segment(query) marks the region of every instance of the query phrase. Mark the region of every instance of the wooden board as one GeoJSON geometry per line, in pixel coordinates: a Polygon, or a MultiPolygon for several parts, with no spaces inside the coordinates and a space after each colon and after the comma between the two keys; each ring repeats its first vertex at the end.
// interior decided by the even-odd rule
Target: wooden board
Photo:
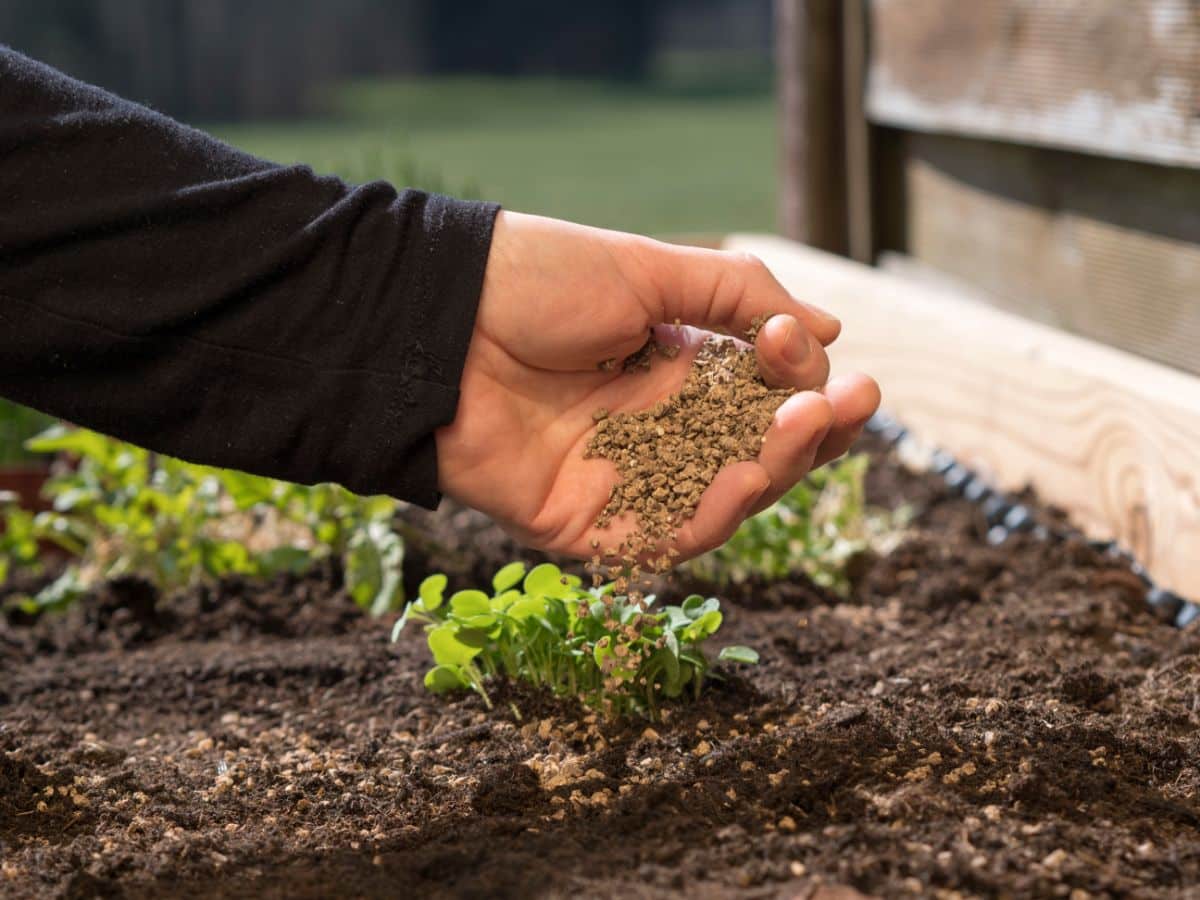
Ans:
{"type": "Polygon", "coordinates": [[[867,106],[873,121],[912,130],[938,131],[1034,143],[1178,165],[1200,166],[1200,0],[898,0],[872,0],[870,10],[871,59],[867,106]]]}
{"type": "Polygon", "coordinates": [[[989,293],[997,306],[1200,375],[1200,170],[1166,167],[989,141],[915,133],[890,136],[897,146],[885,177],[899,183],[904,229],[885,248],[899,250],[989,293]]]}
{"type": "Polygon", "coordinates": [[[885,407],[927,440],[954,453],[1005,490],[1032,484],[1043,498],[1070,511],[1075,521],[1092,536],[1117,539],[1141,560],[1160,584],[1191,598],[1200,598],[1200,379],[971,301],[931,285],[910,283],[898,277],[773,236],[735,235],[726,240],[726,247],[758,254],[793,293],[828,309],[843,319],[844,333],[831,350],[835,371],[860,370],[873,374],[882,384],[885,407]]]}
{"type": "Polygon", "coordinates": [[[841,9],[840,0],[775,0],[777,86],[780,128],[780,230],[789,237],[834,252],[844,252],[847,244],[845,169],[843,121],[841,9]]]}
{"type": "Polygon", "coordinates": [[[867,264],[874,261],[876,251],[872,192],[871,128],[867,120],[864,106],[867,59],[867,43],[865,5],[861,0],[855,0],[842,6],[843,109],[846,179],[847,237],[848,257],[867,264]]]}

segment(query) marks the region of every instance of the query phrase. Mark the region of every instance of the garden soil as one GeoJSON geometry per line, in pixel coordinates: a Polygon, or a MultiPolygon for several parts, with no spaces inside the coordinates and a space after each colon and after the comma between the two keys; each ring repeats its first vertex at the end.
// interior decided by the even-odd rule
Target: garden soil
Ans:
{"type": "MultiPolygon", "coordinates": [[[[917,525],[899,550],[861,565],[852,597],[843,603],[802,581],[728,590],[721,641],[757,647],[763,664],[738,670],[662,722],[604,722],[571,705],[525,690],[496,688],[493,712],[471,693],[446,700],[423,691],[427,651],[417,634],[391,646],[388,622],[365,620],[335,587],[336,573],[260,586],[234,582],[161,605],[137,582],[116,583],[62,619],[0,622],[0,895],[8,897],[783,897],[928,896],[1197,897],[1200,867],[1200,633],[1163,625],[1143,608],[1137,581],[1123,566],[1079,541],[988,543],[976,509],[888,459],[871,470],[871,498],[914,505],[917,525]]],[[[460,585],[514,552],[498,532],[459,509],[411,519],[408,583],[443,563],[460,585]]]]}

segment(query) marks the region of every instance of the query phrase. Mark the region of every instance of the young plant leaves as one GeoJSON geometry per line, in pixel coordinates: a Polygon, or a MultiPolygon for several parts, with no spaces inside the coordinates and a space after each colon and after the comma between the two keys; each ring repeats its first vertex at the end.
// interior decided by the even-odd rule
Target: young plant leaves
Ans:
{"type": "MultiPolygon", "coordinates": [[[[429,689],[439,692],[461,688],[472,688],[490,705],[484,682],[490,677],[505,676],[547,687],[556,694],[576,696],[594,708],[616,715],[638,713],[655,717],[663,701],[684,696],[697,696],[711,667],[702,645],[723,623],[719,600],[693,595],[679,605],[656,610],[615,592],[612,583],[583,590],[577,577],[565,576],[555,565],[542,564],[527,573],[521,564],[506,566],[492,579],[493,597],[479,590],[461,590],[444,602],[445,576],[432,576],[421,585],[420,599],[410,604],[392,632],[397,636],[410,618],[426,623],[427,639],[436,664],[425,677],[429,689]]],[[[749,648],[730,648],[721,657],[733,663],[758,659],[749,648]]]]}
{"type": "Polygon", "coordinates": [[[462,676],[458,668],[447,665],[437,665],[428,671],[424,678],[425,687],[435,693],[443,693],[469,686],[469,681],[462,676]]]}
{"type": "Polygon", "coordinates": [[[524,589],[527,594],[561,599],[570,595],[574,587],[568,583],[564,583],[562,571],[556,566],[549,563],[543,563],[532,570],[525,578],[524,589]]]}
{"type": "Polygon", "coordinates": [[[447,623],[434,628],[428,633],[427,640],[436,662],[440,665],[463,666],[471,662],[482,651],[483,643],[468,630],[451,623],[447,623]]]}
{"type": "Polygon", "coordinates": [[[418,593],[423,605],[424,609],[431,612],[439,607],[443,601],[444,591],[448,583],[447,575],[438,573],[426,577],[419,586],[418,593]]]}
{"type": "Polygon", "coordinates": [[[507,564],[494,575],[492,582],[494,593],[498,595],[516,586],[526,574],[526,567],[523,562],[518,561],[507,564]]]}
{"type": "Polygon", "coordinates": [[[759,664],[760,659],[759,654],[751,648],[739,645],[725,647],[721,650],[718,656],[718,660],[734,662],[751,665],[759,664]]]}

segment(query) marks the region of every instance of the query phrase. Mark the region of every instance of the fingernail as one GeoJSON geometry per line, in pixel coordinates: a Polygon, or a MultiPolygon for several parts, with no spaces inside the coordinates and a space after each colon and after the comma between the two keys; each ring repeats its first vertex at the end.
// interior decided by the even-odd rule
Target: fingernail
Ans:
{"type": "Polygon", "coordinates": [[[785,361],[791,366],[798,367],[806,362],[811,352],[807,332],[793,320],[788,325],[782,348],[782,354],[785,361]]]}

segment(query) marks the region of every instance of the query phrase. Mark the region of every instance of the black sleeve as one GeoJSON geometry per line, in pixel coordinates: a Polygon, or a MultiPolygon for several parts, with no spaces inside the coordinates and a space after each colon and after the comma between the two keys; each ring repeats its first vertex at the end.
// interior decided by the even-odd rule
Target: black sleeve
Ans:
{"type": "Polygon", "coordinates": [[[434,429],[453,420],[497,207],[374,183],[355,187],[300,166],[283,167],[249,156],[200,133],[0,47],[0,394],[54,415],[184,459],[302,482],[335,481],[362,493],[386,493],[432,507],[439,500],[434,429]]]}

